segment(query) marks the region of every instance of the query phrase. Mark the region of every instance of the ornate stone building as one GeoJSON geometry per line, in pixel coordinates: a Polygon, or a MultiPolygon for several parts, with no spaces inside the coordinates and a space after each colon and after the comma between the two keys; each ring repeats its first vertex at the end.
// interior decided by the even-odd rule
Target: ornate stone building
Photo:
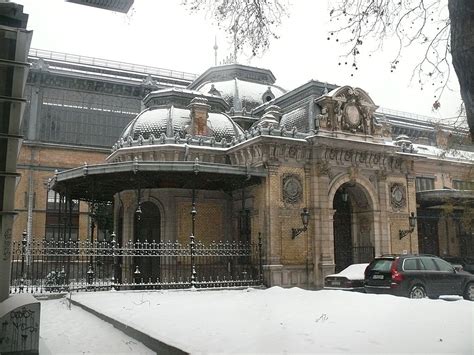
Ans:
{"type": "Polygon", "coordinates": [[[443,255],[474,255],[472,215],[468,214],[474,200],[472,147],[457,145],[454,150],[438,146],[443,135],[457,136],[459,132],[432,123],[423,118],[381,110],[363,89],[311,81],[289,92],[275,85],[275,77],[269,70],[234,64],[213,67],[197,78],[138,74],[132,70],[104,76],[105,67],[92,63],[68,76],[63,67],[80,65],[59,59],[32,57],[34,63],[28,84],[29,109],[24,130],[27,140],[20,154],[22,174],[17,194],[17,208],[24,207],[16,221],[16,235],[26,228],[33,234],[50,238],[86,238],[91,234],[87,204],[73,201],[109,201],[113,206],[113,227],[121,244],[127,241],[186,241],[191,232],[190,211],[197,211],[194,235],[201,241],[228,240],[255,241],[262,236],[264,277],[266,285],[320,287],[325,275],[355,262],[365,262],[379,254],[428,252],[443,255]],[[75,216],[74,228],[60,228],[63,216],[75,216]],[[411,214],[418,219],[414,229],[409,224],[411,214]]]}

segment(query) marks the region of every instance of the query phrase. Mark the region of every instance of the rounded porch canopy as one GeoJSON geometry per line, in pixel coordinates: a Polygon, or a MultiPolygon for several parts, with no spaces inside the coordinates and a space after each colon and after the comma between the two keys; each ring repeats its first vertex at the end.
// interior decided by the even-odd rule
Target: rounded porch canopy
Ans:
{"type": "Polygon", "coordinates": [[[416,194],[417,203],[422,207],[429,207],[440,206],[444,205],[451,204],[455,206],[468,205],[474,205],[474,191],[470,190],[461,190],[441,189],[436,190],[429,190],[418,192],[416,194]]]}
{"type": "Polygon", "coordinates": [[[50,188],[73,199],[101,201],[112,201],[114,194],[124,190],[158,188],[171,188],[217,190],[230,191],[244,187],[259,184],[262,178],[267,176],[266,169],[244,166],[232,166],[228,165],[195,161],[165,162],[136,161],[132,161],[91,165],[87,165],[57,173],[50,182],[50,188]]]}

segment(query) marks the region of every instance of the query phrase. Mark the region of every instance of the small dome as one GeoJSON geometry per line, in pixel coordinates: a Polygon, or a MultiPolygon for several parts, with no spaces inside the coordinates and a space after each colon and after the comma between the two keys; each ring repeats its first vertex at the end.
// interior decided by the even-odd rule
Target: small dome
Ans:
{"type": "Polygon", "coordinates": [[[220,95],[235,112],[239,112],[244,109],[248,112],[260,105],[283,95],[285,91],[277,86],[242,80],[237,78],[235,78],[230,80],[217,82],[207,82],[197,89],[204,93],[212,93],[218,91],[220,95]]]}
{"type": "Polygon", "coordinates": [[[230,112],[237,113],[245,112],[250,113],[254,108],[283,95],[286,91],[275,84],[275,78],[270,70],[236,64],[229,65],[217,66],[209,69],[194,81],[188,88],[194,90],[204,93],[222,97],[230,107],[230,112]]]}
{"type": "MultiPolygon", "coordinates": [[[[189,134],[189,128],[191,124],[191,110],[188,108],[179,108],[172,105],[164,107],[154,107],[144,110],[133,119],[123,131],[119,139],[126,141],[130,139],[137,140],[141,137],[145,140],[149,140],[152,134],[156,138],[164,135],[171,138],[177,135],[182,138],[189,134]]],[[[220,141],[225,138],[228,143],[237,138],[243,133],[242,129],[236,124],[225,113],[209,112],[207,122],[208,132],[208,137],[213,137],[216,141],[220,141]]]]}

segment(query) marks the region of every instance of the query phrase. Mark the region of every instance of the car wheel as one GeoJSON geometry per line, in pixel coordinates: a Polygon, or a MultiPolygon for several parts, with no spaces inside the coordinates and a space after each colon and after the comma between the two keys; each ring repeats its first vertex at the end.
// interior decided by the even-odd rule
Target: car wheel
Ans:
{"type": "Polygon", "coordinates": [[[411,289],[409,293],[409,298],[417,299],[424,298],[427,296],[424,287],[420,285],[414,285],[411,289]]]}
{"type": "Polygon", "coordinates": [[[472,301],[474,301],[474,283],[472,282],[466,286],[466,288],[464,294],[464,299],[472,301]]]}

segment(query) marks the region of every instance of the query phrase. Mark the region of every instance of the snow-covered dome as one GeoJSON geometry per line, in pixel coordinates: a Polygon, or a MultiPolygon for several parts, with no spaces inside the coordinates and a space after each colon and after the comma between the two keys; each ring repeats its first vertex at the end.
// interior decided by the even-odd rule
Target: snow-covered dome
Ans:
{"type": "Polygon", "coordinates": [[[175,143],[189,136],[201,136],[207,139],[213,139],[217,142],[224,140],[230,142],[238,138],[243,134],[243,130],[226,114],[222,112],[228,107],[222,99],[203,94],[199,92],[183,89],[166,89],[150,93],[144,100],[146,108],[133,119],[125,128],[119,138],[118,145],[123,147],[123,142],[135,141],[140,140],[142,145],[152,144],[159,139],[174,138],[175,143]],[[193,116],[198,110],[202,115],[195,119],[205,121],[193,123],[193,116]],[[198,123],[202,126],[200,131],[195,127],[198,123]]]}
{"type": "MultiPolygon", "coordinates": [[[[141,135],[144,139],[148,139],[152,133],[156,139],[164,134],[168,137],[173,137],[178,134],[181,138],[188,134],[187,129],[191,123],[191,113],[190,109],[183,109],[172,105],[167,107],[160,107],[144,110],[133,120],[129,124],[122,133],[121,138],[127,140],[129,136],[136,141],[141,135]]],[[[229,142],[243,133],[241,128],[236,125],[225,113],[214,113],[210,112],[208,118],[209,136],[215,138],[218,142],[224,138],[229,142]]]]}
{"type": "Polygon", "coordinates": [[[231,114],[244,112],[249,113],[256,107],[275,98],[279,97],[287,91],[274,84],[276,79],[270,70],[252,67],[239,64],[229,64],[210,68],[193,82],[188,88],[216,96],[222,97],[229,106],[231,114]]]}

